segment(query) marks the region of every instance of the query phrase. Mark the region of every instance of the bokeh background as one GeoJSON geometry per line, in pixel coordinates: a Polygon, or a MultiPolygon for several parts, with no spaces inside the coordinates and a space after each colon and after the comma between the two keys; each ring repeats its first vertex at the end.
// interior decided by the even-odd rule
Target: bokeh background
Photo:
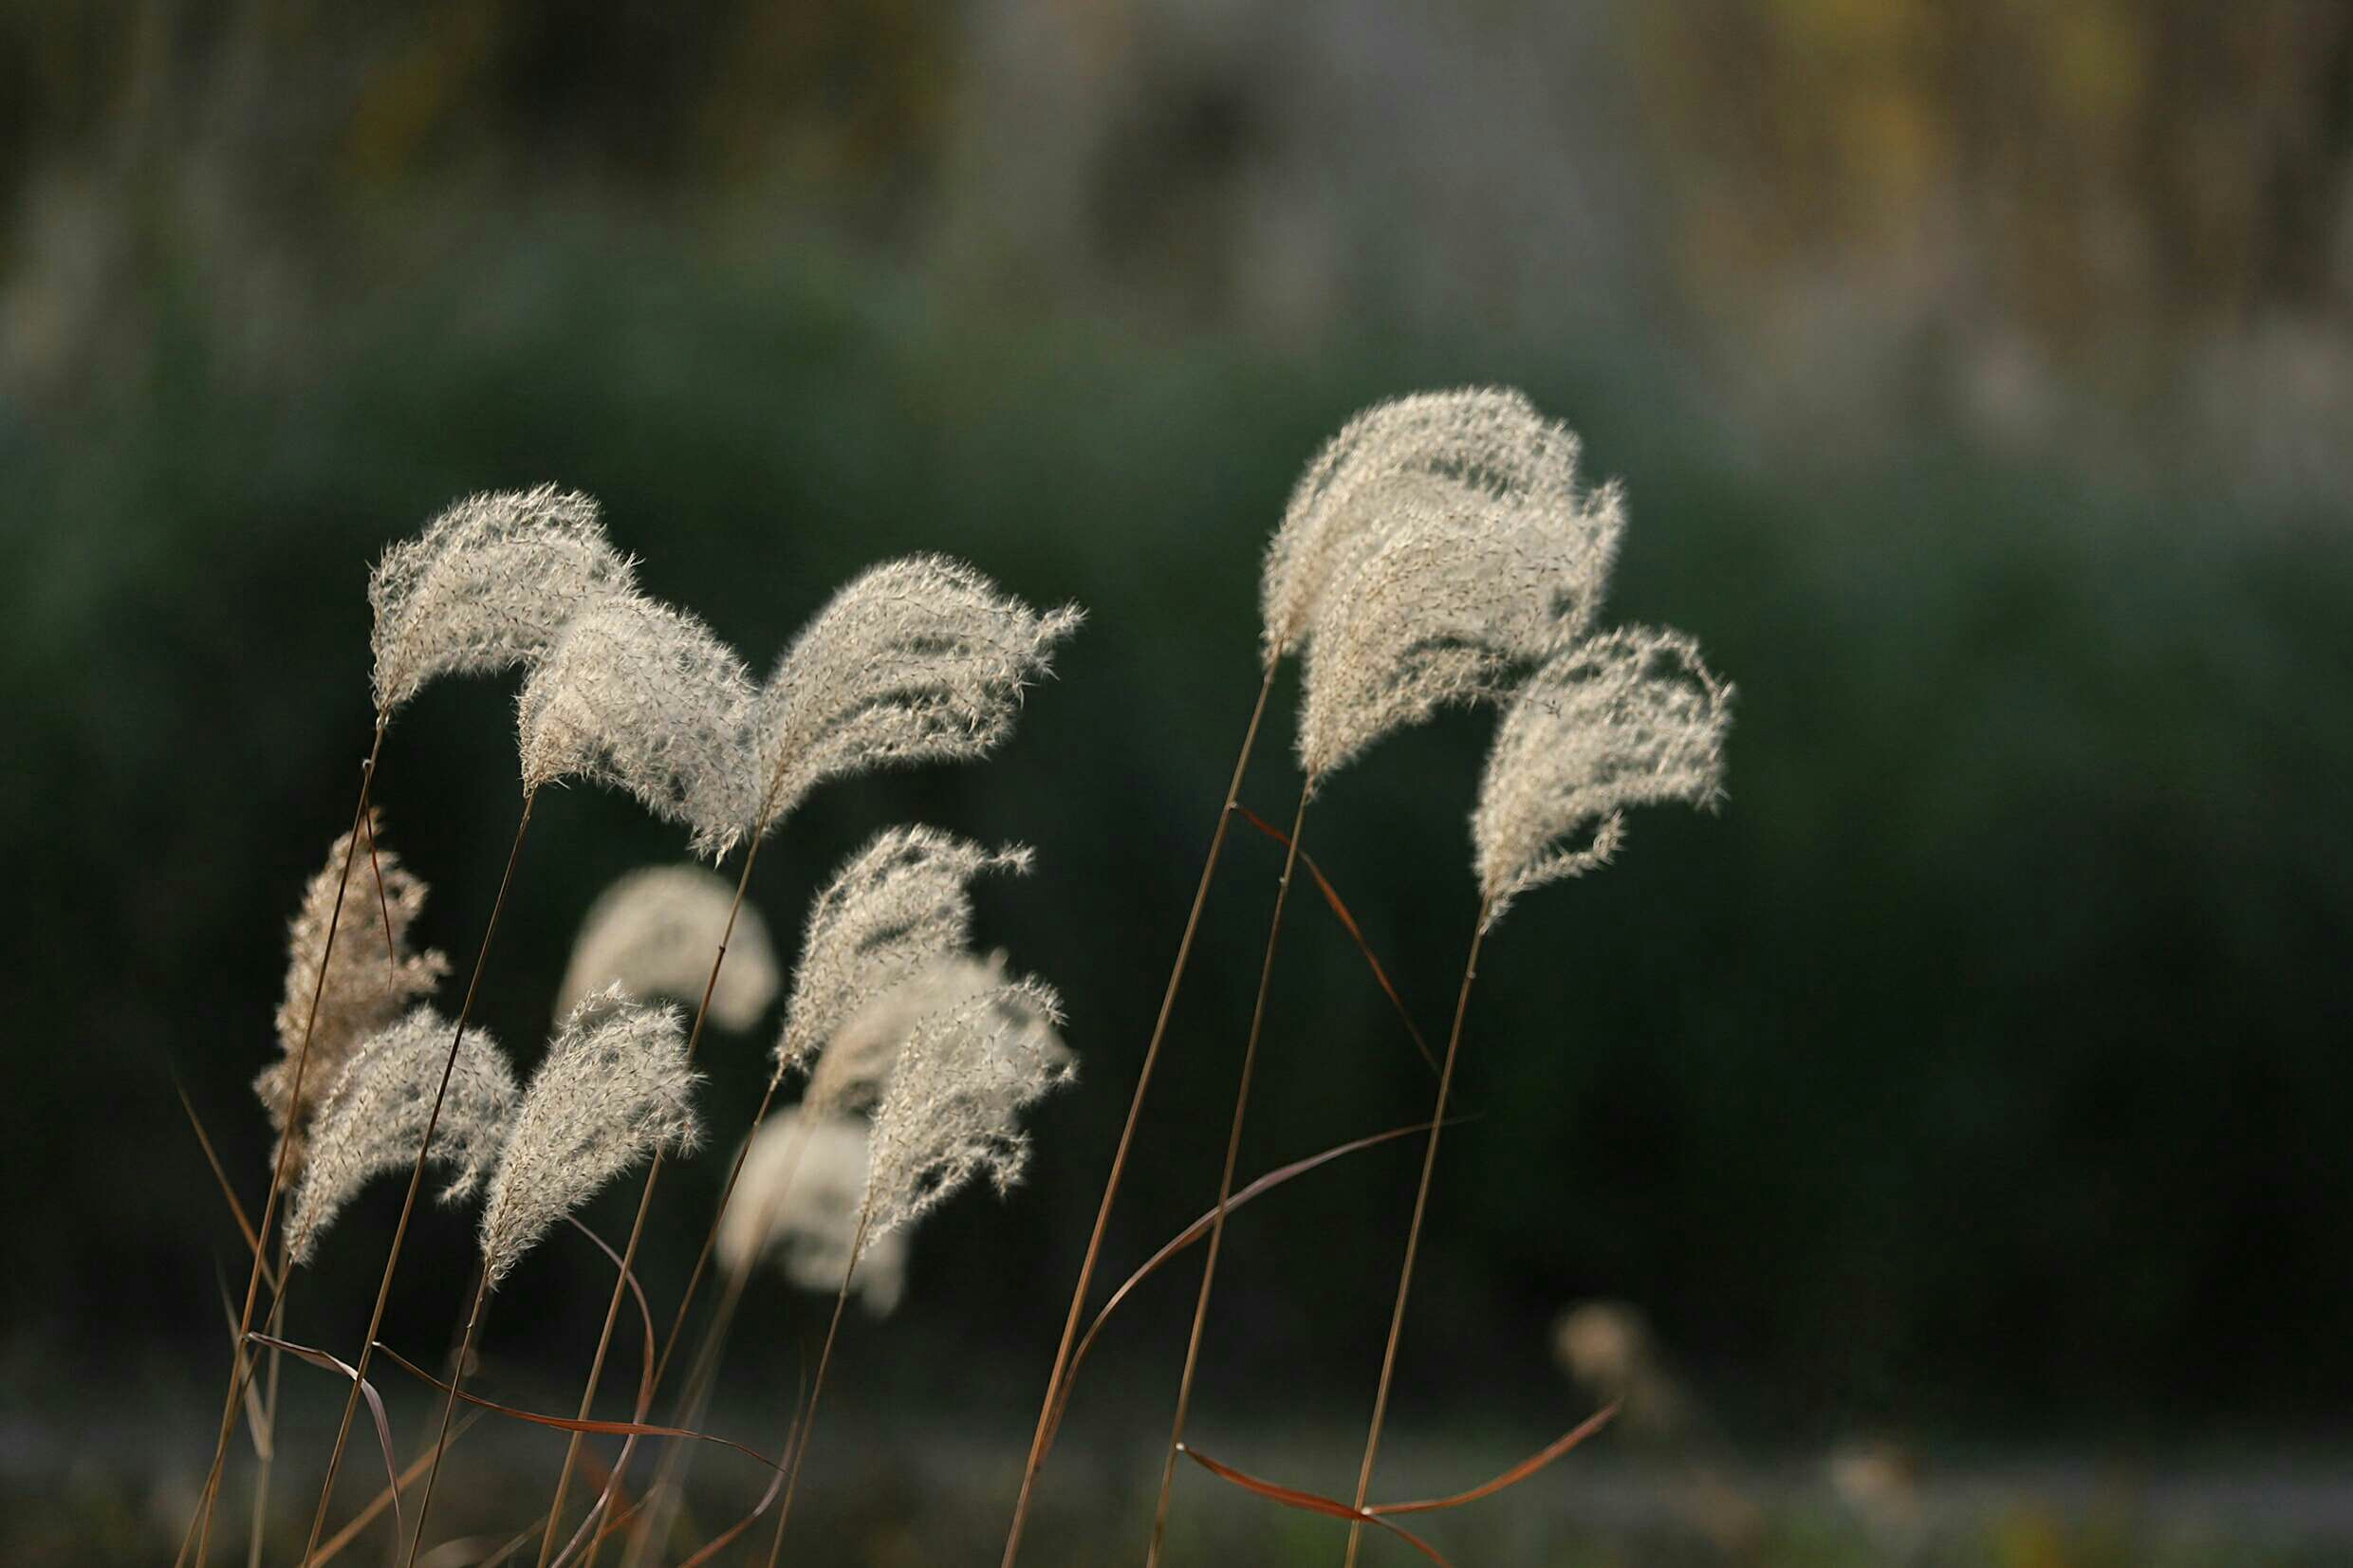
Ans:
{"type": "MultiPolygon", "coordinates": [[[[269,1146],[247,1082],[269,1058],[286,916],[346,815],[367,733],[365,570],[458,494],[552,479],[594,492],[651,590],[697,610],[763,670],[837,583],[884,555],[938,548],[1092,618],[996,762],[828,787],[794,821],[752,895],[787,947],[814,882],[876,827],[909,819],[1038,847],[1040,874],[984,892],[981,935],[1066,991],[1084,1086],[1042,1109],[1029,1185],[957,1202],[921,1230],[906,1305],[846,1330],[798,1537],[816,1561],[992,1561],[1065,1300],[1254,685],[1257,555],[1300,466],[1350,412],[1384,395],[1475,381],[1523,386],[1631,496],[1615,613],[1689,629],[1741,689],[1725,810],[1641,816],[1616,868],[1526,902],[1489,950],[1407,1338],[1385,1490],[1467,1486],[1581,1419],[1601,1394],[1556,1357],[1558,1315],[1603,1300],[1680,1403],[1427,1532],[1461,1562],[2323,1563],[2353,1553],[2353,1138],[2346,941],[2353,914],[2353,13],[2328,0],[1751,0],[1732,6],[1371,0],[831,0],[823,7],[445,0],[407,8],[24,2],[0,10],[0,655],[10,1086],[0,1098],[11,1265],[0,1284],[0,1547],[10,1561],[159,1561],[201,1479],[225,1357],[216,1277],[244,1278],[236,1236],[173,1091],[182,1082],[250,1208],[269,1146]]],[[[1417,1162],[1400,1145],[1297,1182],[1235,1223],[1193,1424],[1204,1448],[1302,1485],[1348,1489],[1417,1162]]],[[[1474,902],[1464,823],[1491,719],[1469,713],[1385,745],[1332,785],[1309,840],[1426,1032],[1443,1029],[1474,902]]],[[[1339,924],[1307,899],[1289,914],[1245,1171],[1425,1115],[1431,1079],[1339,924]]],[[[1105,1264],[1115,1278],[1209,1203],[1279,854],[1247,832],[1231,844],[1105,1264]]],[[[518,804],[504,686],[449,684],[401,717],[379,784],[388,839],[435,889],[420,935],[465,966],[518,804]]],[[[1035,1535],[1037,1562],[1130,1561],[1139,1551],[1192,1298],[1185,1265],[1139,1293],[1082,1382],[1035,1535]]],[[[621,800],[576,791],[543,804],[478,1012],[510,1044],[540,1039],[578,915],[610,877],[680,850],[621,800]]],[[[550,1245],[497,1305],[484,1386],[567,1408],[602,1312],[605,1264],[550,1245]]],[[[753,1290],[718,1421],[772,1443],[827,1305],[770,1281],[753,1290]]],[[[1325,1560],[1339,1532],[1185,1474],[1178,1543],[1249,1561],[1325,1560]]],[[[294,1301],[295,1337],[353,1350],[398,1194],[377,1192],[294,1301]]],[[[461,1304],[468,1228],[436,1215],[413,1235],[387,1337],[436,1351],[461,1304]]],[[[551,1477],[561,1440],[486,1429],[446,1520],[489,1531],[551,1477]]],[[[721,1175],[710,1157],[669,1176],[642,1273],[673,1301],[721,1175]]],[[[764,1081],[767,1027],[705,1047],[723,1148],[764,1081]]],[[[294,1373],[280,1496],[298,1511],[338,1387],[294,1373]]],[[[1293,801],[1288,677],[1244,801],[1278,821],[1293,801]]],[[[697,1468],[713,1527],[755,1492],[742,1465],[697,1468]]],[[[618,1237],[636,1187],[591,1211],[618,1237]]],[[[387,1383],[405,1439],[426,1405],[387,1383]]]]}

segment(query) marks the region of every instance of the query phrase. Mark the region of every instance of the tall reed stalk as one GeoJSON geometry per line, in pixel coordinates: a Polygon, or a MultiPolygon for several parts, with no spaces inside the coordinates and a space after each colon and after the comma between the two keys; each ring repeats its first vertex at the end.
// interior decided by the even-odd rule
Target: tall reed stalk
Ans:
{"type": "Polygon", "coordinates": [[[1254,702],[1200,876],[1113,1158],[1077,1280],[1028,1457],[1003,1558],[1004,1568],[1013,1568],[1036,1482],[1041,1469],[1093,1275],[1173,1009],[1188,966],[1193,945],[1280,664],[1269,660],[1254,702]]]}
{"type": "MultiPolygon", "coordinates": [[[[525,793],[517,826],[461,1007],[380,1281],[380,1284],[341,1418],[314,1517],[299,1562],[307,1564],[322,1536],[357,1409],[423,1178],[441,1108],[465,1036],[485,968],[519,860],[536,797],[536,789],[525,793]]],[[[462,1374],[466,1350],[461,1350],[457,1374],[462,1374]]],[[[470,1321],[466,1348],[471,1349],[472,1325],[470,1321]]]]}
{"type": "MultiPolygon", "coordinates": [[[[634,1261],[664,1160],[658,1150],[647,1171],[637,1213],[622,1251],[618,1282],[603,1322],[577,1417],[581,1422],[589,1419],[634,1261]]],[[[708,979],[687,1037],[686,1057],[690,1065],[697,1047],[732,933],[748,890],[761,840],[756,835],[750,842],[708,979]]],[[[577,1464],[584,1434],[576,1430],[570,1435],[541,1544],[539,1561],[543,1568],[555,1549],[571,1476],[577,1464]]]]}
{"type": "MultiPolygon", "coordinates": [[[[1371,1418],[1354,1500],[1360,1513],[1365,1507],[1386,1412],[1396,1359],[1446,1114],[1464,1022],[1491,909],[1483,900],[1467,956],[1448,1043],[1443,1058],[1434,1115],[1417,1188],[1371,1418]]],[[[1344,1561],[1352,1568],[1357,1559],[1363,1524],[1360,1518],[1351,1522],[1344,1561]]]]}
{"type": "Polygon", "coordinates": [[[809,1445],[831,1356],[860,1256],[871,1223],[874,1206],[871,1193],[862,1208],[850,1248],[850,1259],[833,1307],[806,1411],[800,1422],[778,1514],[776,1529],[766,1559],[768,1568],[775,1568],[790,1514],[800,1470],[809,1445]]]}
{"type": "MultiPolygon", "coordinates": [[[[202,1496],[194,1559],[198,1568],[205,1562],[223,1465],[234,1428],[247,1378],[247,1347],[265,1264],[265,1253],[294,1144],[290,1129],[281,1137],[262,1211],[256,1226],[254,1255],[237,1326],[230,1385],[202,1496]]],[[[389,720],[380,712],[363,769],[351,829],[346,839],[337,890],[301,1044],[297,1052],[287,1102],[299,1106],[320,1005],[331,961],[352,863],[367,811],[389,720]]]]}
{"type": "Polygon", "coordinates": [[[1309,794],[1304,787],[1295,813],[1268,932],[1261,973],[1239,1076],[1216,1206],[1213,1211],[1203,1272],[1191,1328],[1146,1560],[1147,1568],[1158,1562],[1163,1546],[1176,1461],[1182,1441],[1221,1247],[1224,1224],[1231,1201],[1263,1023],[1276,958],[1281,923],[1298,856],[1309,794]]]}

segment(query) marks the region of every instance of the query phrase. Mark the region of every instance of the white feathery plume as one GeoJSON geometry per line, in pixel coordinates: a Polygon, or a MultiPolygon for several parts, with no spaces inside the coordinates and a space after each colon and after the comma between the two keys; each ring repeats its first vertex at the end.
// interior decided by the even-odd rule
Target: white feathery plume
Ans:
{"type": "Polygon", "coordinates": [[[754,829],[764,834],[824,781],[878,766],[975,758],[993,748],[1009,733],[1025,686],[1048,673],[1053,646],[1079,625],[1083,612],[1070,606],[1042,615],[999,591],[976,570],[942,557],[919,554],[873,567],[841,589],[787,650],[755,702],[753,727],[759,798],[754,829]]]}
{"type": "Polygon", "coordinates": [[[596,598],[631,589],[634,563],[609,545],[590,497],[544,484],[528,490],[482,493],[462,499],[435,518],[419,536],[389,546],[371,575],[368,593],[374,612],[372,686],[379,715],[387,716],[431,680],[448,673],[492,673],[528,661],[544,651],[573,614],[596,598]]]}
{"type": "Polygon", "coordinates": [[[1625,807],[1676,801],[1706,807],[1720,797],[1732,689],[1707,669],[1693,639],[1676,632],[1633,626],[1595,636],[1536,670],[1514,696],[1499,724],[1472,821],[1476,868],[1491,927],[1517,895],[1552,881],[1583,874],[1606,861],[1621,839],[1625,807]]]}
{"type": "Polygon", "coordinates": [[[928,1015],[959,1005],[1004,984],[1006,955],[1000,950],[982,961],[962,952],[938,961],[893,986],[871,993],[829,1036],[815,1060],[802,1103],[806,1108],[829,1114],[871,1112],[878,1103],[914,1030],[928,1015]]]}
{"type": "MultiPolygon", "coordinates": [[[[585,915],[558,995],[556,1012],[565,1013],[584,996],[616,982],[635,996],[667,996],[698,1003],[711,978],[712,962],[732,902],[732,888],[722,878],[695,864],[646,867],[623,876],[597,898],[585,915]]],[[[749,902],[739,910],[726,962],[711,993],[709,1017],[725,1029],[741,1032],[755,1024],[780,988],[780,968],[766,924],[749,902]]]]}
{"type": "MultiPolygon", "coordinates": [[[[365,897],[365,925],[347,928],[335,945],[323,987],[319,980],[351,835],[338,836],[324,864],[307,884],[288,934],[288,962],[275,1024],[282,1058],[263,1071],[252,1083],[276,1132],[293,1142],[287,1156],[290,1174],[303,1161],[308,1121],[347,1061],[368,1036],[395,1021],[414,999],[431,993],[450,966],[439,951],[411,952],[408,932],[424,907],[428,890],[380,841],[380,818],[372,812],[362,835],[375,842],[382,882],[382,898],[365,897]],[[295,1070],[307,1034],[308,1056],[301,1076],[301,1104],[292,1103],[295,1070]]],[[[360,913],[360,881],[374,882],[363,866],[350,889],[353,906],[345,915],[360,913]]]]}
{"type": "Polygon", "coordinates": [[[1263,655],[1269,666],[1310,637],[1319,603],[1388,533],[1402,507],[1451,489],[1469,491],[1489,501],[1563,514],[1574,511],[1579,440],[1566,427],[1545,419],[1520,392],[1502,388],[1470,388],[1415,395],[1375,405],[1352,417],[1309,464],[1292,491],[1283,520],[1268,547],[1261,586],[1263,655]]]}
{"type": "Polygon", "coordinates": [[[903,1295],[909,1232],[903,1228],[868,1241],[852,1272],[851,1249],[870,1174],[870,1129],[862,1116],[830,1115],[796,1107],[783,1111],[756,1132],[747,1152],[732,1198],[722,1218],[715,1246],[730,1270],[746,1269],[762,1254],[774,1251],[785,1273],[798,1288],[823,1292],[838,1291],[845,1276],[870,1314],[888,1316],[903,1295]]]}
{"type": "Polygon", "coordinates": [[[753,689],[741,660],[695,617],[635,594],[602,598],[572,618],[526,682],[518,701],[521,767],[527,792],[562,778],[579,777],[627,790],[657,817],[691,827],[693,852],[718,859],[745,831],[751,814],[744,734],[753,689]]]}
{"type": "Polygon", "coordinates": [[[1623,518],[1617,490],[1607,488],[1567,512],[1521,507],[1461,491],[1451,505],[1409,507],[1380,545],[1321,600],[1307,645],[1298,749],[1309,790],[1385,734],[1425,719],[1442,706],[1491,699],[1522,670],[1575,643],[1597,610],[1623,518]]]}
{"type": "Polygon", "coordinates": [[[700,1141],[700,1127],[691,1098],[698,1076],[688,1067],[681,1013],[675,1007],[646,1004],[612,987],[581,1001],[565,1018],[526,1091],[491,1187],[479,1232],[487,1287],[493,1288],[542,1235],[614,1176],[659,1152],[666,1156],[691,1152],[700,1141]]]}
{"type": "Polygon", "coordinates": [[[929,1210],[976,1176],[985,1174],[1001,1194],[1017,1183],[1027,1165],[1029,1142],[1016,1120],[1022,1108],[1075,1077],[1074,1064],[1057,1031],[1062,1020],[1060,999],[1051,987],[1034,979],[996,982],[956,1002],[925,1011],[909,1033],[873,1116],[871,1175],[866,1198],[869,1238],[887,1234],[929,1210]]]}
{"type": "Polygon", "coordinates": [[[504,1146],[518,1098],[515,1079],[504,1054],[484,1029],[469,1030],[451,1066],[452,1024],[431,1005],[420,1005],[363,1042],[343,1068],[312,1116],[308,1130],[309,1153],[289,1211],[286,1233],[289,1258],[298,1266],[309,1264],[323,1233],[342,1208],[375,1176],[410,1169],[424,1138],[446,1064],[450,1072],[432,1142],[431,1155],[453,1173],[440,1200],[457,1202],[476,1189],[504,1146]]]}
{"type": "Polygon", "coordinates": [[[1030,851],[1018,845],[993,851],[957,836],[921,825],[904,825],[884,830],[848,859],[813,900],[776,1054],[776,1075],[806,1066],[862,1007],[917,974],[964,951],[970,943],[973,911],[969,884],[976,876],[998,869],[1026,874],[1032,862],[1030,851]]]}

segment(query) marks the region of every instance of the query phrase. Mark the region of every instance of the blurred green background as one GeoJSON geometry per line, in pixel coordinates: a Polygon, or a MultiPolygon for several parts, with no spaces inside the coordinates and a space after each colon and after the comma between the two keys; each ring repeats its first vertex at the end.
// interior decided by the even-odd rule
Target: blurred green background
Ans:
{"type": "MultiPolygon", "coordinates": [[[[753,899],[788,940],[816,880],[875,828],[909,818],[1039,849],[1039,875],[984,892],[981,936],[1065,989],[1084,1085],[1040,1112],[1033,1179],[1009,1202],[965,1198],[922,1229],[902,1312],[850,1330],[837,1373],[846,1471],[809,1506],[841,1561],[983,1560],[994,1536],[1254,682],[1257,555],[1300,466],[1351,411],[1409,389],[1501,381],[1573,426],[1632,503],[1614,613],[1690,630],[1740,690],[1725,811],[1641,816],[1616,868],[1525,903],[1488,950],[1399,1376],[1398,1486],[1469,1485],[1592,1408],[1552,1360],[1550,1323],[1580,1300],[1631,1302],[1726,1460],[1789,1503],[1773,1560],[2259,1561],[2254,1543],[2161,1557],[2137,1510],[2046,1476],[2231,1476],[2208,1513],[2276,1525],[2278,1561],[2344,1550],[2353,1259],[2353,1015],[2343,962],[2353,888],[2353,15],[2337,5],[1755,0],[1736,7],[842,0],[820,8],[451,0],[386,12],[262,0],[227,7],[31,2],[0,11],[0,679],[10,733],[0,827],[23,904],[5,940],[15,1080],[0,1111],[14,1191],[0,1342],[11,1560],[134,1560],[185,1518],[222,1366],[216,1268],[242,1276],[235,1235],[172,1091],[176,1074],[254,1206],[269,1144],[247,1081],[269,1059],[286,916],[347,812],[368,726],[366,568],[458,494],[551,479],[593,492],[650,590],[697,610],[763,671],[836,584],[887,554],[936,548],[1091,618],[998,761],[826,788],[762,861],[753,899]],[[1889,1543],[1827,1455],[1867,1441],[1929,1479],[2023,1467],[2007,1502],[1889,1543]],[[907,1479],[912,1453],[969,1487],[969,1511],[907,1479]]],[[[1233,1228],[1194,1428],[1212,1452],[1343,1490],[1379,1355],[1416,1162],[1401,1145],[1295,1183],[1233,1228]]],[[[1490,719],[1474,713],[1385,744],[1332,784],[1308,839],[1427,1033],[1443,1030],[1474,905],[1465,823],[1490,719]]],[[[1425,1115],[1431,1079],[1339,925],[1310,899],[1289,913],[1245,1171],[1425,1115]]],[[[1117,1276],[1209,1204],[1279,853],[1242,832],[1223,868],[1105,1265],[1117,1276]]],[[[398,721],[379,787],[388,839],[435,890],[420,934],[466,965],[518,804],[504,685],[439,687],[398,721]]],[[[1139,1295],[1080,1389],[1047,1560],[1111,1560],[1146,1508],[1192,1299],[1186,1267],[1139,1295]]],[[[621,800],[578,791],[542,804],[479,1015],[511,1045],[539,1039],[578,915],[614,875],[681,850],[621,800]]],[[[1431,1532],[1493,1561],[1711,1561],[1698,1522],[1612,1526],[1609,1487],[1555,1473],[1431,1532]]],[[[493,1383],[563,1405],[602,1319],[603,1264],[550,1246],[501,1298],[487,1338],[493,1383]]],[[[824,1306],[763,1282],[732,1360],[749,1431],[779,1417],[824,1306]]],[[[398,1194],[375,1193],[294,1303],[295,1337],[353,1349],[398,1194]]],[[[436,1217],[413,1236],[387,1337],[431,1350],[459,1309],[467,1227],[436,1217]]],[[[721,1174],[708,1157],[668,1180],[643,1275],[674,1301],[721,1174]]],[[[1333,1532],[1186,1481],[1247,1561],[1333,1532]]],[[[764,1082],[765,1031],[706,1048],[722,1149],[764,1082]]],[[[1293,802],[1288,676],[1244,801],[1278,821],[1293,802]]],[[[1661,1452],[1623,1434],[1596,1474],[1661,1452]]],[[[623,1232],[635,1183],[592,1214],[623,1232]]]]}

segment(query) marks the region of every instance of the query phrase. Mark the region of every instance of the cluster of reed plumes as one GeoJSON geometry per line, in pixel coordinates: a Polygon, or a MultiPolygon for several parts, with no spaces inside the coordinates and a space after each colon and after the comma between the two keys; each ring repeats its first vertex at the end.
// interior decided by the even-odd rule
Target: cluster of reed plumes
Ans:
{"type": "MultiPolygon", "coordinates": [[[[778,1560],[843,1308],[852,1297],[885,1314],[902,1294],[910,1226],[977,1177],[1007,1190],[1027,1168],[1026,1108],[1074,1076],[1055,989],[974,946],[973,882],[990,872],[1028,873],[1032,855],[912,824],[885,831],[843,863],[812,901],[788,982],[746,895],[761,845],[816,786],[878,766],[982,758],[999,745],[1080,613],[1033,611],[962,564],[925,555],[878,565],[837,593],[762,683],[701,620],[642,595],[586,497],[547,489],[470,498],[386,554],[373,575],[375,736],[351,823],[300,903],[277,1027],[282,1055],[254,1084],[278,1132],[211,1470],[180,1557],[205,1561],[232,1434],[248,1419],[266,1456],[284,1353],[340,1373],[348,1389],[300,1562],[324,1561],[381,1509],[412,1564],[424,1541],[457,1404],[488,1303],[517,1264],[618,1176],[646,1172],[576,1417],[527,1416],[571,1436],[547,1504],[500,1559],[537,1545],[537,1563],[669,1560],[687,1455],[713,1440],[755,1459],[771,1478],[754,1514],[683,1559],[705,1562],[770,1513],[767,1560],[778,1560]],[[375,775],[393,715],[434,677],[518,670],[519,821],[499,891],[454,1012],[435,1006],[451,965],[409,943],[426,888],[380,840],[375,775]],[[527,1079],[471,1015],[541,788],[574,779],[624,790],[713,862],[741,855],[734,884],[692,863],[636,873],[589,910],[555,1002],[559,1025],[527,1079]],[[480,1195],[479,1265],[410,1521],[399,1477],[332,1540],[324,1532],[361,1400],[396,1467],[370,1372],[402,1245],[429,1168],[446,1204],[480,1195]],[[754,1028],[780,991],[786,998],[767,1091],[734,1151],[716,1213],[625,1422],[591,1422],[615,1329],[633,1292],[655,1329],[633,1270],[662,1168],[705,1145],[695,1062],[704,1027],[754,1028]],[[746,1280],[765,1257],[836,1301],[814,1376],[783,1452],[768,1456],[700,1429],[746,1280]],[[329,1240],[337,1213],[370,1179],[407,1171],[408,1190],[367,1327],[350,1346],[297,1347],[278,1333],[289,1282],[329,1240]],[[713,1259],[724,1278],[665,1427],[649,1422],[713,1259]],[[627,1438],[577,1519],[567,1507],[585,1433],[627,1438]],[[625,1510],[624,1475],[641,1438],[665,1445],[655,1482],[625,1510]]],[[[1353,1503],[1276,1487],[1193,1455],[1226,1480],[1346,1522],[1349,1561],[1368,1522],[1436,1556],[1390,1516],[1441,1505],[1368,1503],[1398,1349],[1481,944],[1517,896],[1603,864],[1621,842],[1627,807],[1664,800],[1711,804],[1719,790],[1730,692],[1677,633],[1594,625],[1625,513],[1618,490],[1581,483],[1576,439],[1512,392],[1475,390],[1413,397],[1367,410],[1332,439],[1298,483],[1264,563],[1261,683],[1099,1206],[1024,1470],[1002,1560],[1010,1568],[1085,1343],[1078,1336],[1109,1220],[1244,776],[1282,664],[1301,656],[1300,792],[1274,901],[1214,1208],[1137,1276],[1195,1241],[1205,1258],[1145,1560],[1160,1557],[1228,1212],[1267,1182],[1237,1191],[1235,1169],[1286,904],[1311,801],[1382,737],[1451,705],[1497,704],[1503,711],[1471,822],[1478,890],[1462,982],[1423,1140],[1423,1160],[1353,1503]]],[[[269,1463],[256,1470],[252,1561],[261,1560],[269,1463]]]]}

